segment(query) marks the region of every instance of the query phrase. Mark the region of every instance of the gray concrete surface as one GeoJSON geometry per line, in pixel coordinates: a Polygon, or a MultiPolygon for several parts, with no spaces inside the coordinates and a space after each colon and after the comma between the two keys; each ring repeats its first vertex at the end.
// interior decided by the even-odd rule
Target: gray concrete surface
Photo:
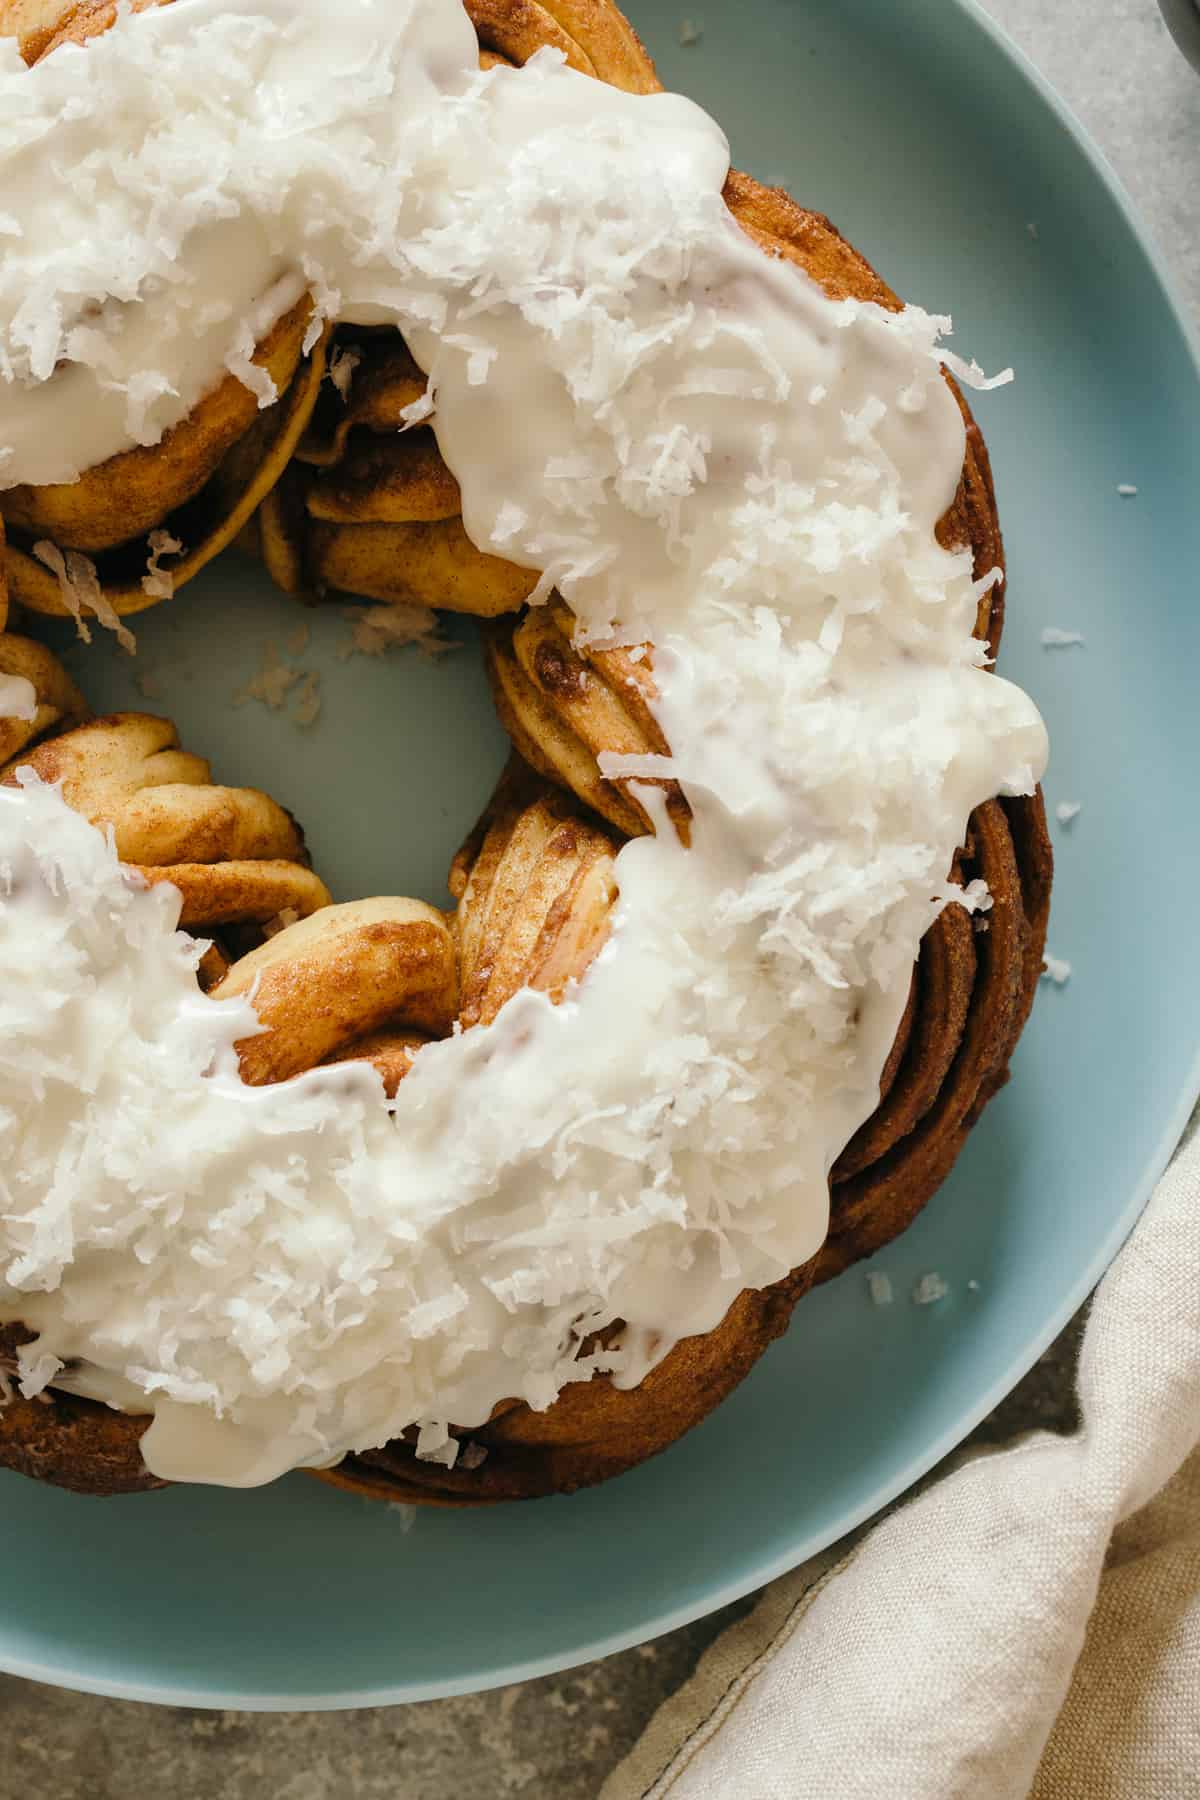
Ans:
{"type": "MultiPolygon", "coordinates": [[[[652,1644],[569,1673],[488,1694],[397,1709],[330,1714],[250,1716],[198,1713],[79,1696],[0,1677],[0,1800],[345,1800],[591,1800],[604,1777],[630,1746],[655,1708],[684,1678],[731,1612],[725,1612],[652,1644]]],[[[1172,45],[1152,0],[990,0],[990,10],[1065,96],[1107,153],[1179,277],[1180,287],[1200,318],[1200,83],[1172,45]]],[[[1066,1431],[1073,1421],[1072,1383],[1079,1324],[1077,1319],[976,1436],[998,1442],[1031,1425],[1066,1431]]]]}

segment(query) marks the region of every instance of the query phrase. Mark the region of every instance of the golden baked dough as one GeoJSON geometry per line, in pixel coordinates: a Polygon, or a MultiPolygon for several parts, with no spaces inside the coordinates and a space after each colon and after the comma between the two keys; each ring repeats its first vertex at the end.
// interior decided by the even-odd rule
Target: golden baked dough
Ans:
{"type": "Polygon", "coordinates": [[[308,531],[308,565],[310,578],[319,589],[332,588],[389,603],[401,601],[489,618],[518,608],[536,584],[536,574],[478,550],[467,536],[460,517],[435,521],[392,524],[337,525],[314,521],[308,531]]]}
{"type": "MultiPolygon", "coordinates": [[[[336,589],[388,603],[402,601],[490,618],[518,610],[535,584],[535,575],[475,549],[462,528],[457,483],[442,461],[427,427],[400,435],[402,412],[425,394],[425,379],[397,331],[345,326],[335,330],[330,365],[338,381],[326,383],[295,457],[305,473],[285,499],[281,487],[268,497],[245,547],[261,555],[276,583],[292,594],[336,589]]],[[[571,66],[631,93],[654,93],[662,87],[635,30],[608,0],[468,0],[466,7],[479,37],[482,66],[522,64],[542,46],[559,48],[571,66]]]]}
{"type": "MultiPolygon", "coordinates": [[[[30,67],[63,42],[82,43],[110,27],[116,18],[117,0],[0,0],[0,35],[16,36],[21,55],[30,67]]],[[[140,12],[156,4],[169,4],[171,0],[130,0],[131,11],[140,12]]]]}
{"type": "MultiPolygon", "coordinates": [[[[95,825],[111,827],[119,854],[149,882],[172,881],[183,894],[182,924],[194,931],[213,930],[216,938],[201,965],[201,978],[209,985],[227,971],[239,945],[282,914],[304,915],[329,904],[329,893],[308,866],[302,835],[293,818],[261,791],[212,786],[207,762],[180,750],[174,727],[165,720],[135,713],[85,723],[87,704],[57,660],[44,646],[11,634],[0,634],[0,672],[30,680],[40,702],[34,722],[0,719],[0,785],[15,785],[17,769],[32,767],[45,781],[62,781],[65,800],[95,825]]],[[[123,1413],[55,1388],[28,1400],[15,1393],[0,1409],[0,1465],[82,1493],[107,1495],[140,1491],[165,1485],[147,1471],[137,1448],[148,1417],[123,1413]]],[[[17,1347],[32,1335],[19,1322],[0,1326],[0,1375],[15,1373],[17,1347]]]]}
{"type": "Polygon", "coordinates": [[[330,383],[323,389],[296,453],[298,463],[317,468],[335,467],[348,457],[352,434],[369,446],[376,439],[392,437],[401,430],[404,410],[423,398],[427,381],[398,332],[389,327],[358,328],[345,326],[335,336],[335,346],[330,359],[330,383]]]}
{"type": "Polygon", "coordinates": [[[374,437],[354,445],[328,473],[315,472],[306,497],[306,509],[312,518],[343,525],[377,522],[393,524],[431,523],[461,516],[461,498],[458,485],[441,458],[432,429],[422,428],[405,433],[374,437]]]}
{"type": "MultiPolygon", "coordinates": [[[[73,483],[38,486],[18,485],[0,493],[0,551],[5,567],[0,583],[0,630],[4,623],[3,591],[38,612],[56,615],[92,611],[86,597],[92,573],[79,559],[86,557],[110,606],[117,615],[133,614],[155,604],[186,583],[238,534],[287,466],[315,403],[324,371],[326,330],[310,350],[304,349],[312,318],[312,301],[306,294],[275,323],[256,347],[251,361],[269,375],[279,397],[263,410],[256,396],[236,375],[228,375],[156,446],[132,448],[87,470],[73,483]],[[65,559],[63,576],[46,562],[46,544],[65,559]],[[154,563],[151,533],[163,533],[154,563]]],[[[109,28],[117,15],[114,0],[21,0],[6,7],[6,30],[17,36],[26,61],[33,64],[65,42],[82,44],[109,28]]],[[[134,11],[171,0],[135,0],[134,11]]]]}
{"type": "Polygon", "coordinates": [[[258,346],[253,360],[272,374],[281,398],[263,410],[242,383],[230,376],[156,447],[127,451],[81,477],[89,496],[70,520],[73,488],[12,488],[0,494],[8,531],[5,565],[10,598],[51,617],[93,611],[85,587],[91,568],[112,610],[123,618],[155,605],[185,584],[237,536],[287,467],[314,403],[324,371],[326,332],[306,356],[300,350],[312,313],[307,295],[279,320],[258,346]],[[132,517],[150,521],[177,549],[165,551],[160,566],[166,582],[148,581],[153,543],[144,529],[82,565],[84,580],[67,593],[61,578],[36,551],[46,543],[65,557],[69,573],[86,554],[71,538],[107,536],[121,529],[127,503],[132,517]],[[42,509],[59,515],[65,523],[57,530],[39,522],[42,509]],[[249,426],[242,420],[243,397],[249,404],[249,426]]]}
{"type": "Polygon", "coordinates": [[[28,681],[34,688],[37,704],[36,716],[29,721],[11,717],[0,717],[0,768],[29,751],[40,740],[69,726],[83,723],[90,715],[86,700],[53,654],[42,645],[30,639],[0,631],[0,675],[28,681]]]}
{"type": "MultiPolygon", "coordinates": [[[[476,1455],[452,1469],[416,1458],[414,1433],[316,1474],[325,1481],[365,1495],[413,1503],[463,1506],[574,1490],[620,1473],[675,1441],[731,1392],[790,1319],[792,1308],[810,1288],[878,1249],[907,1227],[944,1178],[987,1099],[1002,1084],[1040,972],[1049,896],[1050,857],[1040,797],[989,803],[977,810],[955,877],[986,880],[994,898],[986,932],[977,933],[962,906],[946,908],[922,944],[910,1001],[883,1076],[880,1107],[849,1144],[832,1173],[830,1236],[814,1258],[770,1289],[744,1292],[714,1332],[680,1341],[635,1389],[618,1389],[603,1375],[568,1387],[541,1413],[514,1399],[468,1435],[476,1455]]],[[[552,956],[558,943],[575,944],[580,975],[604,939],[613,896],[584,872],[603,867],[615,841],[571,802],[515,764],[453,866],[451,885],[457,894],[463,1026],[488,1018],[523,984],[560,995],[563,982],[552,956]],[[573,847],[555,850],[555,832],[577,835],[573,847]]]]}
{"type": "Polygon", "coordinates": [[[607,937],[616,893],[615,863],[620,841],[586,817],[563,794],[535,779],[515,758],[487,810],[453,862],[448,885],[458,904],[455,920],[460,972],[460,1022],[465,1027],[492,1022],[504,1002],[525,986],[561,1000],[570,982],[580,980],[607,937]]]}
{"type": "MultiPolygon", "coordinates": [[[[240,1046],[246,1079],[267,1081],[352,1056],[372,1060],[392,1092],[430,1037],[485,1024],[525,984],[561,1000],[605,941],[615,896],[615,856],[623,838],[650,830],[653,822],[625,782],[604,780],[595,761],[602,751],[661,756],[668,748],[653,714],[653,653],[575,647],[571,614],[561,601],[517,617],[533,578],[468,544],[453,483],[425,426],[400,438],[401,411],[423,395],[425,382],[397,332],[340,327],[332,340],[333,381],[308,403],[287,474],[233,530],[291,593],[338,586],[371,597],[451,607],[490,617],[487,658],[499,711],[519,754],[451,870],[454,918],[391,899],[335,908],[288,928],[232,965],[217,992],[244,993],[257,975],[256,1005],[269,1030],[240,1046]]],[[[742,1380],[809,1289],[901,1232],[944,1178],[985,1102],[1003,1082],[1041,970],[1052,869],[1041,794],[989,802],[974,813],[954,875],[986,880],[994,902],[981,932],[961,907],[948,907],[925,937],[898,1037],[882,1076],[880,1106],[846,1147],[832,1174],[830,1237],[815,1258],[770,1289],[743,1293],[714,1332],[679,1342],[635,1390],[617,1390],[605,1376],[567,1387],[544,1413],[511,1400],[469,1436],[477,1452],[452,1469],[416,1458],[414,1433],[319,1473],[320,1480],[390,1500],[463,1506],[572,1490],[631,1467],[687,1431],[742,1380]]],[[[558,46],[573,66],[635,93],[656,91],[657,77],[633,30],[608,0],[466,0],[485,63],[522,63],[542,45],[558,46]]],[[[144,1423],[66,1396],[0,1420],[0,1461],[89,1492],[155,1485],[136,1456],[144,1423]]],[[[901,302],[825,218],[733,171],[724,198],[743,229],[769,253],[795,261],[830,294],[897,308],[901,302]]],[[[943,545],[971,547],[976,577],[1004,564],[986,447],[953,380],[967,430],[959,492],[937,528],[943,545]]],[[[41,48],[113,15],[111,0],[64,6],[17,0],[41,14],[41,48]]],[[[1003,619],[1003,579],[981,599],[975,634],[996,652],[1003,619]]],[[[689,809],[674,782],[660,781],[669,818],[686,837],[689,809]]]]}
{"type": "Polygon", "coordinates": [[[212,993],[218,1001],[253,993],[255,1010],[266,1030],[237,1044],[243,1079],[254,1086],[283,1080],[326,1062],[360,1058],[379,1064],[386,1081],[402,1078],[421,1042],[448,1034],[455,1019],[458,983],[454,942],[445,915],[420,901],[402,898],[377,898],[329,907],[282,930],[236,963],[212,993]]]}
{"type": "MultiPolygon", "coordinates": [[[[597,761],[599,753],[669,755],[669,746],[650,708],[658,693],[653,680],[653,646],[604,650],[573,646],[574,617],[563,602],[557,598],[544,608],[531,609],[515,624],[505,621],[490,629],[486,642],[486,661],[497,713],[518,753],[537,771],[566,787],[628,837],[652,831],[652,821],[626,781],[603,779],[597,761]]],[[[686,841],[690,810],[676,781],[654,779],[648,784],[662,788],[668,813],[686,841]]]]}
{"type": "Polygon", "coordinates": [[[149,883],[170,881],[184,897],[180,925],[192,931],[252,923],[264,924],[289,911],[303,917],[331,903],[328,891],[308,865],[302,834],[291,815],[259,790],[212,785],[208,762],[181,750],[171,722],[145,714],[125,713],[97,719],[43,742],[0,768],[0,784],[15,785],[17,767],[31,766],[45,782],[61,782],[64,800],[92,824],[112,830],[118,855],[149,883]]]}
{"type": "MultiPolygon", "coordinates": [[[[242,381],[230,374],[178,425],[155,446],[133,448],[85,471],[72,483],[35,487],[20,485],[5,490],[3,505],[8,524],[32,540],[49,538],[59,545],[91,553],[107,550],[146,535],[204,487],[226,454],[258,418],[259,402],[242,381]]],[[[281,393],[288,388],[302,360],[302,345],[312,312],[308,299],[289,310],[258,346],[251,361],[268,373],[281,393]]]]}
{"type": "Polygon", "coordinates": [[[475,1455],[451,1469],[415,1457],[415,1433],[376,1450],[349,1457],[332,1469],[311,1472],[325,1482],[368,1497],[403,1503],[466,1507],[575,1491],[620,1474],[669,1446],[716,1407],[742,1381],[771,1341],[785,1331],[795,1304],[812,1284],[812,1271],[806,1266],[775,1287],[741,1293],[719,1326],[707,1334],[681,1340],[636,1388],[620,1390],[603,1375],[566,1387],[551,1407],[538,1413],[517,1400],[498,1408],[485,1426],[453,1435],[475,1446],[475,1455]]]}

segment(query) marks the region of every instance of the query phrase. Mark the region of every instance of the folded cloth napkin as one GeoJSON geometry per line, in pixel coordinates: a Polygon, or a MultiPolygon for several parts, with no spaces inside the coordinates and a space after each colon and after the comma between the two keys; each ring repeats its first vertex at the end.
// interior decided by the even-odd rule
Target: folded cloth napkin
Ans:
{"type": "Polygon", "coordinates": [[[753,1611],[712,1645],[689,1683],[659,1711],[631,1755],[608,1779],[600,1800],[1025,1800],[1200,1800],[1200,1128],[1200,1109],[1146,1212],[1097,1292],[1086,1328],[1078,1372],[1081,1427],[1068,1439],[1035,1432],[1007,1448],[975,1456],[875,1527],[839,1562],[830,1554],[771,1585],[753,1611]]]}

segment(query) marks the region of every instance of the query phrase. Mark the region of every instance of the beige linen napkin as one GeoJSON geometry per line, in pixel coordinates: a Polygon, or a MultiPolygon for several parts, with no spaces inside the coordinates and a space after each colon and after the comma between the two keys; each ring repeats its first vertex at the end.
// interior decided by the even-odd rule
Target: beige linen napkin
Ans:
{"type": "Polygon", "coordinates": [[[1100,1286],[1087,1324],[1079,1367],[1080,1430],[1068,1439],[1038,1433],[970,1460],[880,1523],[839,1563],[828,1555],[771,1584],[752,1613],[717,1639],[684,1689],[659,1711],[630,1757],[609,1777],[601,1800],[1068,1800],[1200,1800],[1200,1136],[1198,1114],[1135,1232],[1100,1286]]]}

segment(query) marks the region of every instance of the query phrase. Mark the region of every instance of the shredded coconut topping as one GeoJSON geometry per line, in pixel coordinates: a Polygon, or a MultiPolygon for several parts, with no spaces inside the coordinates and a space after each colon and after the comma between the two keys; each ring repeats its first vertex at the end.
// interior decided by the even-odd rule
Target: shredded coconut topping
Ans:
{"type": "Polygon", "coordinates": [[[362,360],[362,352],[352,347],[335,347],[330,356],[327,371],[328,378],[344,402],[348,401],[354,372],[362,360]]]}
{"type": "Polygon", "coordinates": [[[0,181],[22,231],[0,266],[3,479],[62,479],[63,455],[111,455],[233,366],[250,382],[245,319],[260,321],[307,284],[322,310],[359,324],[399,323],[436,396],[437,440],[460,484],[469,536],[540,574],[534,602],[560,590],[588,640],[653,641],[658,717],[694,817],[686,850],[664,814],[656,757],[621,764],[658,830],[621,850],[614,935],[566,1002],[522,991],[491,1025],[425,1048],[390,1104],[369,1067],[339,1064],[269,1090],[240,1087],[232,1044],[254,1026],[248,1005],[204,1000],[171,891],[131,889],[105,840],[38,784],[0,793],[0,1305],[41,1333],[31,1352],[72,1364],[58,1381],[155,1413],[142,1454],[162,1475],[248,1484],[419,1428],[420,1453],[447,1461],[502,1397],[547,1407],[565,1383],[604,1368],[628,1386],[680,1336],[712,1328],[741,1288],[769,1284],[814,1253],[826,1232],[828,1169],[875,1102],[921,938],[942,905],[964,899],[946,874],[972,808],[998,792],[1029,792],[1045,761],[1044,729],[1029,700],[983,667],[971,554],[935,542],[963,464],[963,421],[941,374],[943,320],[827,298],[807,277],[753,247],[723,208],[728,146],[711,119],[677,95],[628,96],[570,71],[554,52],[480,74],[474,32],[456,1],[180,0],[21,75],[0,49],[0,181]],[[128,389],[127,347],[154,381],[74,442],[80,396],[128,389]],[[610,1348],[583,1355],[583,1341],[618,1318],[628,1329],[610,1348]]]}
{"type": "Polygon", "coordinates": [[[33,555],[57,577],[61,596],[67,611],[74,620],[78,637],[85,643],[92,643],[91,631],[84,614],[86,608],[104,628],[111,630],[123,648],[130,654],[136,653],[136,640],[132,632],[124,625],[101,588],[95,564],[79,551],[69,550],[64,553],[50,540],[42,540],[33,545],[33,555]]]}
{"type": "Polygon", "coordinates": [[[347,660],[356,653],[372,656],[380,656],[393,649],[414,645],[425,656],[435,658],[460,646],[441,635],[438,615],[430,609],[411,602],[397,601],[392,603],[343,608],[343,615],[350,626],[350,633],[337,649],[338,660],[347,660]]]}
{"type": "Polygon", "coordinates": [[[163,557],[178,555],[183,549],[182,542],[164,529],[156,529],[149,534],[148,544],[150,553],[147,564],[147,574],[142,578],[141,587],[146,594],[157,599],[170,599],[174,592],[174,580],[170,570],[162,567],[163,557]]]}

